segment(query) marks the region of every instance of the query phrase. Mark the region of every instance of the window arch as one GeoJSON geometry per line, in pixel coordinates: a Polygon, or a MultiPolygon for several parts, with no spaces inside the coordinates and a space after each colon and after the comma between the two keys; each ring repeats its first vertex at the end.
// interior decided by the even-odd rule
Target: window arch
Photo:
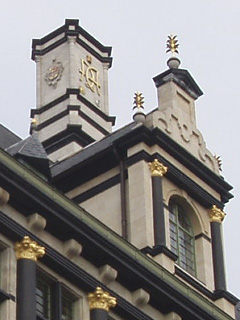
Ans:
{"type": "Polygon", "coordinates": [[[188,214],[187,209],[181,204],[175,200],[171,199],[169,203],[169,216],[170,238],[170,243],[171,249],[178,257],[177,264],[182,268],[191,274],[195,276],[196,274],[195,252],[194,235],[192,226],[188,214]]]}

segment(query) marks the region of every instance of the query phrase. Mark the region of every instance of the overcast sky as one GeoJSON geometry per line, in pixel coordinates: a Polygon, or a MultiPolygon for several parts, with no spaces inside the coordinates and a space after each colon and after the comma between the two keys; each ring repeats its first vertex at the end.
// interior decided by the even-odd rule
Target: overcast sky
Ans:
{"type": "Polygon", "coordinates": [[[40,38],[62,25],[66,18],[79,19],[81,26],[102,43],[113,47],[113,65],[109,72],[110,113],[117,116],[117,128],[131,121],[133,96],[138,89],[145,95],[145,108],[147,112],[157,106],[156,93],[152,78],[166,69],[167,54],[165,49],[167,36],[171,33],[178,35],[180,45],[179,50],[182,68],[189,71],[205,94],[196,101],[196,110],[198,127],[203,134],[209,148],[213,153],[221,156],[223,164],[223,175],[228,182],[234,186],[233,193],[235,197],[225,208],[226,216],[224,223],[225,248],[229,290],[240,298],[240,250],[240,215],[239,211],[240,197],[240,174],[238,166],[240,151],[239,135],[240,131],[239,118],[240,114],[239,85],[240,63],[239,55],[240,45],[239,29],[240,25],[240,0],[204,0],[199,1],[185,0],[177,1],[165,0],[70,0],[66,1],[58,0],[29,0],[1,2],[0,19],[0,37],[1,41],[0,62],[0,122],[23,138],[28,137],[30,109],[35,107],[35,64],[31,59],[31,39],[40,38]]]}

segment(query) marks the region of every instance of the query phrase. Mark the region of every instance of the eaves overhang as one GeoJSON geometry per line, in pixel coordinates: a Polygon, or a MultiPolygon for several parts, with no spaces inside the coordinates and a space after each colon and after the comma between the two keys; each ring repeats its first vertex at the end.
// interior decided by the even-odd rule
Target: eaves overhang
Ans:
{"type": "MultiPolygon", "coordinates": [[[[72,157],[65,160],[52,166],[51,170],[52,176],[52,183],[64,192],[68,191],[75,186],[71,185],[68,185],[64,179],[67,177],[73,182],[72,176],[78,172],[88,171],[86,169],[91,166],[100,170],[100,163],[105,164],[107,161],[113,165],[118,165],[114,150],[118,149],[122,154],[125,161],[129,161],[126,156],[128,148],[129,148],[141,142],[145,143],[149,146],[158,145],[197,176],[199,178],[218,192],[221,196],[221,207],[233,197],[230,191],[233,187],[225,181],[222,177],[216,174],[190,153],[166,134],[160,128],[149,128],[135,123],[131,123],[99,141],[92,144],[72,157]]],[[[169,163],[167,159],[165,161],[169,163]]]]}

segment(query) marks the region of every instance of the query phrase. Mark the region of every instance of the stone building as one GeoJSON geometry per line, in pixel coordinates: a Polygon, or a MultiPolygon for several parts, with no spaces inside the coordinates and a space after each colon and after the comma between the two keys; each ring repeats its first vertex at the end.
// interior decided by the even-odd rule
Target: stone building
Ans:
{"type": "MultiPolygon", "coordinates": [[[[142,94],[136,92],[133,121],[120,129],[112,131],[116,118],[110,115],[108,100],[108,70],[112,65],[111,48],[104,46],[78,25],[78,20],[66,20],[64,25],[41,39],[33,40],[32,57],[36,64],[37,107],[31,110],[32,123],[29,138],[22,140],[1,124],[0,134],[0,320],[83,320],[114,319],[149,320],[153,319],[180,320],[226,320],[235,319],[235,309],[238,299],[227,291],[225,276],[222,234],[221,230],[225,205],[232,197],[230,192],[232,188],[220,174],[219,161],[206,147],[202,134],[196,127],[195,110],[195,100],[202,95],[202,91],[188,71],[179,68],[180,61],[174,56],[168,60],[168,69],[153,79],[156,87],[159,107],[144,115],[142,94]]],[[[169,48],[176,51],[177,45],[176,39],[169,37],[169,48]]]]}

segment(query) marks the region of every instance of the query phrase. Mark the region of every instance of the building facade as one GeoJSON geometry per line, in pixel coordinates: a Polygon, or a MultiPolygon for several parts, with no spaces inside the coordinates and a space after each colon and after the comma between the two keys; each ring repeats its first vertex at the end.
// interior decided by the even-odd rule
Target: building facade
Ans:
{"type": "Polygon", "coordinates": [[[122,128],[114,131],[115,117],[110,115],[108,100],[108,70],[112,65],[111,48],[102,45],[79,25],[77,20],[66,20],[64,25],[42,38],[33,40],[32,57],[36,64],[36,77],[37,95],[36,108],[31,110],[32,123],[29,138],[22,140],[1,124],[0,134],[0,320],[76,320],[121,319],[146,320],[156,319],[177,320],[221,320],[234,319],[239,316],[234,310],[239,300],[227,291],[224,262],[222,228],[225,204],[232,198],[231,187],[221,175],[219,160],[207,149],[203,136],[196,126],[195,102],[203,93],[188,71],[179,68],[180,62],[174,55],[168,61],[168,69],[154,78],[159,105],[148,114],[144,115],[142,94],[136,92],[133,121],[122,128]]]}

